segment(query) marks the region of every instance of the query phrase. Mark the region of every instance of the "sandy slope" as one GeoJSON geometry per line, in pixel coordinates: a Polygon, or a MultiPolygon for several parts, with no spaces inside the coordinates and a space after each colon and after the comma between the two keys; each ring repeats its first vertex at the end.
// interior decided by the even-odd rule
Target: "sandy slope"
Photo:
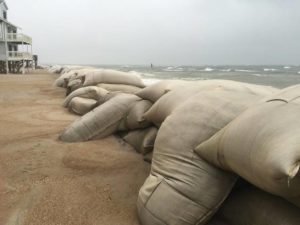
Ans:
{"type": "Polygon", "coordinates": [[[57,76],[40,72],[39,74],[31,75],[0,75],[0,210],[0,225],[17,225],[21,224],[40,225],[55,224],[68,225],[75,224],[94,225],[98,224],[105,225],[133,225],[138,224],[136,209],[136,201],[138,191],[149,171],[149,165],[143,161],[141,156],[137,154],[128,146],[113,137],[101,140],[72,144],[63,143],[57,140],[58,135],[69,123],[77,118],[62,107],[61,103],[64,97],[64,90],[52,87],[52,83],[57,76]]]}

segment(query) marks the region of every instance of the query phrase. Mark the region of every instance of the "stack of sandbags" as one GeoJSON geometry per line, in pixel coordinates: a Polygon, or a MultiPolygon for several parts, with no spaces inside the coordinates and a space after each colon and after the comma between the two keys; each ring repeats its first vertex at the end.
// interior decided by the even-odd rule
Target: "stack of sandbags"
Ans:
{"type": "MultiPolygon", "coordinates": [[[[74,99],[72,98],[78,97],[82,98],[95,100],[100,104],[102,104],[105,100],[105,98],[109,92],[106,90],[102,88],[93,86],[89,86],[91,87],[87,87],[81,88],[76,90],[66,97],[63,103],[63,106],[67,108],[70,106],[70,102],[74,99]]],[[[73,109],[69,108],[70,111],[73,111],[71,110],[73,109]]]]}
{"type": "Polygon", "coordinates": [[[147,87],[136,93],[140,98],[146,99],[150,101],[155,102],[162,97],[162,96],[170,91],[187,87],[191,87],[196,86],[202,89],[202,90],[215,88],[227,86],[227,87],[232,88],[233,85],[238,89],[243,90],[241,89],[247,88],[255,94],[256,93],[263,95],[267,95],[271,92],[272,93],[275,89],[271,87],[265,86],[263,88],[259,85],[250,84],[232,81],[226,80],[206,80],[194,81],[174,80],[163,80],[147,87]]]}
{"type": "Polygon", "coordinates": [[[161,97],[168,92],[175,89],[183,87],[189,85],[191,85],[191,82],[189,82],[181,80],[163,80],[165,81],[161,81],[144,88],[140,91],[136,93],[136,95],[142,98],[150,101],[154,103],[155,102],[161,97]]]}
{"type": "Polygon", "coordinates": [[[81,68],[79,69],[70,70],[70,71],[64,73],[54,81],[54,85],[58,87],[68,88],[68,83],[73,80],[77,80],[75,79],[81,80],[81,84],[83,82],[84,76],[88,71],[93,70],[90,68],[81,68]]]}
{"type": "Polygon", "coordinates": [[[69,109],[70,112],[74,112],[76,114],[83,115],[95,108],[98,105],[102,104],[106,99],[109,92],[104,89],[100,88],[101,87],[89,86],[91,87],[87,87],[81,88],[76,90],[66,97],[66,98],[63,103],[63,106],[69,109]]]}
{"type": "MultiPolygon", "coordinates": [[[[86,86],[88,87],[83,87],[76,90],[71,93],[66,97],[64,101],[63,106],[69,108],[70,111],[82,115],[92,110],[96,106],[102,104],[106,98],[106,97],[110,92],[105,89],[97,86],[86,86]],[[76,110],[79,108],[84,110],[76,110]],[[97,104],[93,101],[92,100],[95,100],[97,104]],[[88,99],[92,101],[90,101],[84,99],[88,99]],[[74,106],[77,108],[74,110],[74,106]]],[[[144,112],[146,112],[153,104],[147,100],[141,100],[132,108],[128,115],[127,121],[130,123],[124,125],[124,130],[135,129],[136,127],[143,128],[144,123],[146,127],[148,126],[143,117],[144,112]],[[136,124],[130,120],[136,121],[135,115],[139,115],[140,118],[137,118],[138,122],[136,124]]]]}
{"type": "Polygon", "coordinates": [[[124,72],[114,70],[106,69],[86,68],[82,67],[84,68],[79,68],[67,70],[59,78],[58,77],[54,83],[55,86],[66,88],[67,95],[78,89],[82,87],[91,86],[98,86],[107,90],[111,92],[134,93],[138,92],[145,86],[140,76],[136,73],[124,72]]]}
{"type": "Polygon", "coordinates": [[[294,205],[279,197],[275,196],[253,187],[249,187],[234,192],[228,197],[218,212],[217,217],[227,222],[232,225],[300,225],[300,209],[294,205]]]}
{"type": "MultiPolygon", "coordinates": [[[[144,113],[151,105],[148,105],[148,101],[140,99],[137,95],[120,93],[113,95],[108,94],[99,102],[105,102],[86,114],[79,119],[74,122],[60,135],[60,140],[68,142],[74,142],[85,141],[96,138],[102,138],[121,130],[139,129],[149,127],[151,126],[151,123],[146,121],[142,117],[144,113]]],[[[92,88],[91,86],[86,88],[92,88]]],[[[75,91],[81,91],[79,89],[75,91]]],[[[92,87],[95,88],[100,88],[98,87],[92,87]]]]}
{"type": "Polygon", "coordinates": [[[136,94],[139,96],[144,96],[144,98],[149,99],[156,102],[155,103],[150,110],[146,112],[144,116],[146,120],[153,122],[158,128],[168,115],[170,115],[173,110],[184,102],[191,96],[203,91],[226,90],[238,93],[247,92],[254,95],[261,96],[265,96],[270,94],[277,90],[277,89],[270,87],[255,85],[232,81],[218,80],[206,80],[204,81],[196,81],[192,82],[184,81],[173,81],[168,85],[167,81],[163,81],[150,86],[145,88],[136,94]]]}
{"type": "Polygon", "coordinates": [[[59,65],[56,65],[52,66],[47,70],[51,73],[55,73],[60,74],[62,72],[63,68],[63,67],[59,65]]]}
{"type": "Polygon", "coordinates": [[[199,86],[199,90],[196,88],[188,94],[184,94],[188,89],[181,89],[184,97],[180,99],[180,90],[176,89],[164,94],[151,108],[156,107],[154,116],[161,117],[160,121],[163,121],[156,137],[152,162],[151,173],[140,190],[138,198],[138,211],[140,220],[143,225],[150,225],[175,224],[180,225],[205,224],[216,211],[220,205],[230,192],[237,178],[234,174],[223,171],[211,165],[195,154],[194,149],[200,141],[205,141],[221,129],[248,107],[252,105],[266,95],[271,93],[276,90],[259,86],[253,86],[235,82],[222,82],[212,87],[199,86]],[[166,109],[167,111],[162,118],[160,113],[166,109]],[[164,104],[170,100],[172,104],[164,104]]]}
{"type": "Polygon", "coordinates": [[[300,161],[300,122],[299,118],[300,112],[300,85],[296,85],[288,88],[250,108],[239,116],[227,126],[208,140],[201,144],[196,148],[196,152],[207,161],[222,169],[236,173],[254,185],[270,193],[284,198],[300,207],[300,175],[299,171],[300,161]]]}

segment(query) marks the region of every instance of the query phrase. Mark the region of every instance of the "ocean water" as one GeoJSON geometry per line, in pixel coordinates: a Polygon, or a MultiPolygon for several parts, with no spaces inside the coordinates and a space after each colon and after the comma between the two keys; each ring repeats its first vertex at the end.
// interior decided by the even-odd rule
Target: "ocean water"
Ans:
{"type": "Polygon", "coordinates": [[[292,85],[300,84],[300,66],[282,65],[273,65],[255,66],[251,65],[237,66],[188,66],[153,66],[152,68],[149,66],[140,66],[114,65],[116,66],[108,65],[93,65],[91,66],[102,68],[111,68],[123,71],[135,71],[140,73],[147,84],[153,83],[159,80],[170,79],[195,80],[217,79],[221,79],[239,81],[257,84],[267,85],[282,88],[292,85]]]}

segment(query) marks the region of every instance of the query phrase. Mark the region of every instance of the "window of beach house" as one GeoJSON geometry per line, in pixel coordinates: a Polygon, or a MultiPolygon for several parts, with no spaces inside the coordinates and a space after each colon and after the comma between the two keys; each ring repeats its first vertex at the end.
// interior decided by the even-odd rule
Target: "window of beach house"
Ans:
{"type": "Polygon", "coordinates": [[[3,11],[3,18],[6,19],[7,19],[7,12],[5,11],[3,11]]]}

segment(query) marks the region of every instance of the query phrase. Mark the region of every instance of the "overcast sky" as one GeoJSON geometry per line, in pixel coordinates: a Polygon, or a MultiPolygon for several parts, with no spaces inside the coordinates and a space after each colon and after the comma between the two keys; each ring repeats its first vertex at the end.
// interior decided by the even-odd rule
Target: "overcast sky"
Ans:
{"type": "Polygon", "coordinates": [[[245,64],[300,64],[300,0],[6,0],[9,9],[8,20],[23,28],[24,32],[32,36],[34,52],[39,55],[39,59],[41,63],[104,64],[147,64],[151,62],[156,65],[190,65],[245,64]]]}

